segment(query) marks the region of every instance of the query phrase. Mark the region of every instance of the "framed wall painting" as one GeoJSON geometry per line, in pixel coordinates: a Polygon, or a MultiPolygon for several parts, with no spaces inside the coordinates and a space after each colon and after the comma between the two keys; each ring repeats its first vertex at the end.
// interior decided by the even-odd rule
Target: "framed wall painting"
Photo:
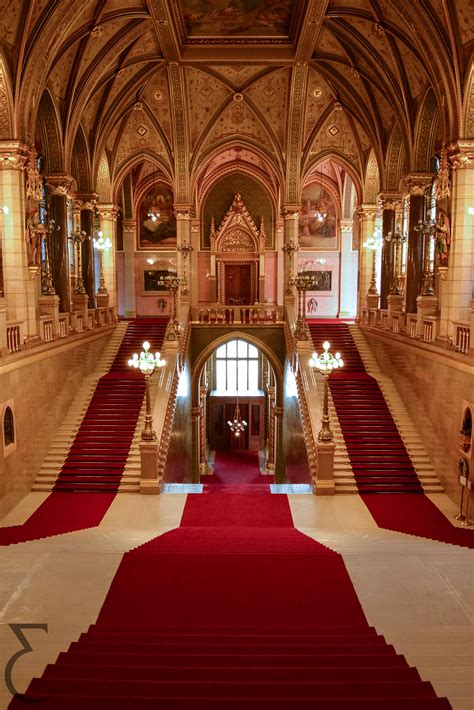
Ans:
{"type": "Polygon", "coordinates": [[[312,183],[303,190],[298,229],[298,242],[300,249],[309,250],[338,250],[338,222],[336,206],[333,199],[325,189],[318,183],[312,183]]]}
{"type": "Polygon", "coordinates": [[[163,184],[156,184],[142,198],[138,211],[138,248],[142,250],[159,249],[173,249],[177,245],[176,230],[176,218],[174,214],[174,204],[173,194],[169,187],[163,184]]]}

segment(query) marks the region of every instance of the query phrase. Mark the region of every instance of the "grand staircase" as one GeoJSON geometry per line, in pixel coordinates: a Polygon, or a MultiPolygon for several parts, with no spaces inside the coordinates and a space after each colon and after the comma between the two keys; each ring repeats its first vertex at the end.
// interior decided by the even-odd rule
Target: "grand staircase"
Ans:
{"type": "Polygon", "coordinates": [[[382,376],[367,344],[363,342],[363,336],[355,326],[351,328],[343,323],[326,323],[322,320],[310,322],[309,326],[316,351],[321,349],[322,343],[327,339],[331,344],[331,350],[340,352],[344,362],[344,369],[332,374],[329,380],[331,399],[346,449],[335,461],[337,490],[350,491],[352,479],[359,493],[411,492],[416,493],[442,491],[425,450],[392,382],[382,376]],[[353,338],[352,331],[360,344],[361,353],[353,338]],[[370,375],[367,371],[364,360],[370,365],[370,375]],[[383,380],[384,392],[380,387],[378,379],[383,380]]]}
{"type": "MultiPolygon", "coordinates": [[[[78,492],[111,492],[131,489],[133,485],[124,486],[122,480],[126,466],[131,464],[130,452],[144,398],[145,384],[141,373],[131,370],[127,363],[132,354],[140,351],[145,340],[150,341],[153,351],[160,349],[163,342],[167,321],[163,319],[142,319],[119,325],[110,342],[106,347],[99,364],[98,371],[84,382],[46,459],[33,489],[78,492]]],[[[135,478],[139,479],[139,461],[134,461],[136,472],[135,478]]]]}

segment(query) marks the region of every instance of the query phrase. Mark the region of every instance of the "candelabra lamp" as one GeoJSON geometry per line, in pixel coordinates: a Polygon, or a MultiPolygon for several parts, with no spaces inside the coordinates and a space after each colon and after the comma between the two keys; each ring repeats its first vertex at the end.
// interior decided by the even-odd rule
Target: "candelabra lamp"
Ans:
{"type": "Polygon", "coordinates": [[[56,292],[53,283],[51,267],[51,245],[52,237],[55,232],[59,231],[60,227],[56,224],[54,219],[50,219],[44,228],[42,251],[42,295],[49,296],[56,295],[56,292]]]}
{"type": "Polygon", "coordinates": [[[402,294],[401,283],[401,265],[402,245],[407,241],[407,236],[401,233],[399,229],[393,232],[389,231],[385,236],[385,241],[390,244],[393,244],[392,278],[390,288],[389,294],[399,296],[402,294]]]}
{"type": "Polygon", "coordinates": [[[380,247],[380,236],[378,232],[376,232],[371,236],[369,236],[363,245],[364,247],[372,252],[372,268],[370,285],[366,296],[368,308],[377,308],[379,301],[379,295],[376,283],[376,255],[377,251],[380,247]]]}
{"type": "Polygon", "coordinates": [[[174,272],[170,272],[169,275],[165,276],[163,280],[168,290],[172,305],[172,310],[166,333],[166,340],[171,341],[178,340],[181,328],[180,324],[177,319],[177,297],[178,291],[183,282],[174,272]]]}
{"type": "Polygon", "coordinates": [[[287,282],[286,295],[293,295],[293,283],[292,274],[293,268],[294,254],[299,248],[297,244],[296,246],[292,240],[282,246],[282,250],[288,257],[288,278],[287,282]]]}
{"type": "Polygon", "coordinates": [[[182,280],[181,295],[185,296],[189,295],[189,292],[187,282],[187,259],[191,251],[195,250],[189,242],[184,241],[184,242],[177,246],[177,250],[182,254],[183,258],[183,275],[182,280]]]}
{"type": "Polygon", "coordinates": [[[309,330],[306,321],[306,292],[314,287],[315,284],[313,275],[303,272],[299,272],[295,278],[291,279],[291,285],[296,287],[298,296],[297,311],[297,319],[293,334],[295,339],[299,341],[305,341],[310,339],[309,330]]]}
{"type": "Polygon", "coordinates": [[[227,424],[236,437],[240,437],[241,433],[243,433],[247,426],[247,422],[242,419],[238,402],[238,398],[237,397],[234,413],[232,420],[228,420],[227,424]]]}
{"type": "Polygon", "coordinates": [[[90,238],[86,232],[77,227],[71,236],[73,247],[73,259],[75,280],[74,293],[82,295],[86,293],[83,280],[82,259],[82,246],[84,242],[90,238]]]}
{"type": "Polygon", "coordinates": [[[418,225],[414,227],[415,231],[419,232],[423,240],[423,270],[423,281],[420,296],[434,296],[434,274],[431,265],[431,255],[432,243],[436,233],[437,223],[435,220],[419,220],[418,225]]]}
{"type": "Polygon", "coordinates": [[[150,348],[150,343],[146,340],[143,344],[143,349],[140,354],[134,353],[131,359],[128,360],[128,366],[138,369],[145,375],[146,393],[146,402],[145,425],[141,435],[142,441],[153,441],[157,439],[153,426],[151,410],[150,391],[149,380],[156,368],[161,368],[167,363],[161,357],[159,352],[153,353],[149,352],[150,348]]]}
{"type": "Polygon", "coordinates": [[[103,262],[104,256],[104,252],[106,252],[112,247],[112,243],[109,237],[104,238],[103,234],[100,230],[97,234],[97,238],[93,238],[93,246],[97,251],[99,255],[100,272],[99,279],[99,283],[98,294],[108,294],[105,282],[104,273],[104,266],[103,262]]]}
{"type": "Polygon", "coordinates": [[[326,341],[323,344],[323,351],[319,356],[315,351],[309,362],[310,367],[319,369],[324,378],[324,393],[323,404],[322,427],[318,435],[318,441],[325,442],[329,442],[333,440],[333,434],[330,428],[329,423],[328,396],[328,380],[329,376],[333,370],[343,367],[344,363],[339,352],[336,352],[335,355],[329,352],[330,346],[330,342],[326,341]]]}

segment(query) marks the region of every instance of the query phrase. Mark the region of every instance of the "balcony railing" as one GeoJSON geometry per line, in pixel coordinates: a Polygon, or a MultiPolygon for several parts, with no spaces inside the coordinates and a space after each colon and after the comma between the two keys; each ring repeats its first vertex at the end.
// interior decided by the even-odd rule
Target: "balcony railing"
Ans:
{"type": "Polygon", "coordinates": [[[466,322],[453,322],[455,329],[455,350],[462,353],[468,353],[470,346],[470,341],[471,335],[470,324],[466,322]]]}
{"type": "Polygon", "coordinates": [[[272,305],[264,305],[242,306],[232,306],[212,305],[205,307],[192,307],[192,322],[196,324],[215,325],[266,325],[270,324],[281,323],[283,319],[283,312],[281,307],[272,305]]]}

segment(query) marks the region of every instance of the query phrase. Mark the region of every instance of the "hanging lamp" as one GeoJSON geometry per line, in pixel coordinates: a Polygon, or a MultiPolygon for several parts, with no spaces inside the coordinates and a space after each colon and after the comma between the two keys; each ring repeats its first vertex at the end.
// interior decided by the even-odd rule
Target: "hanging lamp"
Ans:
{"type": "Polygon", "coordinates": [[[233,419],[227,422],[230,429],[234,433],[236,437],[240,436],[241,432],[243,432],[247,426],[247,421],[243,420],[241,415],[237,397],[235,410],[234,412],[233,419]]]}

